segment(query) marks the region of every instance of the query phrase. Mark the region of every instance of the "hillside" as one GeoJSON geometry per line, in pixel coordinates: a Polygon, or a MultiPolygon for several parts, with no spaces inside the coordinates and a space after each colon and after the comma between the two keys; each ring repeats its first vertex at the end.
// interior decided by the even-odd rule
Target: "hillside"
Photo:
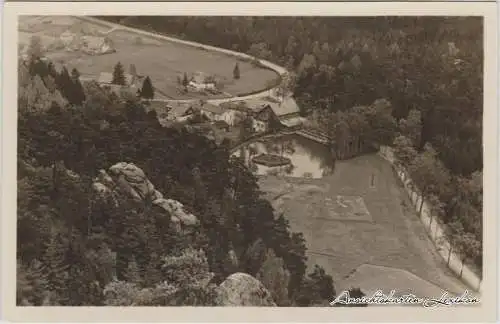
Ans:
{"type": "Polygon", "coordinates": [[[213,141],[184,129],[165,128],[160,125],[155,112],[147,113],[140,102],[130,97],[122,98],[92,82],[82,85],[78,78],[78,71],[56,70],[51,62],[44,62],[33,56],[29,62],[19,61],[18,214],[18,236],[17,249],[18,265],[17,304],[22,305],[215,305],[238,304],[253,305],[306,306],[324,303],[335,294],[331,278],[318,268],[314,273],[306,274],[304,241],[301,233],[291,233],[287,222],[281,217],[275,217],[273,207],[260,195],[255,177],[236,159],[230,159],[228,145],[217,146],[213,141]]]}

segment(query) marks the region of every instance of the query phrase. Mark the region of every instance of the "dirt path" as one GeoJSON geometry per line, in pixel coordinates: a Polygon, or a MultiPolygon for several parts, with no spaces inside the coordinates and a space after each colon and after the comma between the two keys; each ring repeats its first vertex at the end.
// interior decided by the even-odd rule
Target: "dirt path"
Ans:
{"type": "MultiPolygon", "coordinates": [[[[462,262],[461,258],[451,249],[451,246],[444,233],[444,225],[439,223],[434,216],[434,222],[431,221],[431,209],[424,200],[420,217],[420,221],[425,227],[426,232],[429,236],[442,259],[446,261],[449,269],[462,279],[472,289],[481,291],[481,280],[477,274],[470,268],[462,262]]],[[[401,185],[410,197],[410,208],[414,210],[421,205],[421,198],[411,190],[411,180],[404,170],[399,170],[397,173],[404,185],[401,185]]],[[[385,159],[390,163],[394,163],[394,157],[390,148],[385,148],[380,152],[380,156],[385,159]]]]}

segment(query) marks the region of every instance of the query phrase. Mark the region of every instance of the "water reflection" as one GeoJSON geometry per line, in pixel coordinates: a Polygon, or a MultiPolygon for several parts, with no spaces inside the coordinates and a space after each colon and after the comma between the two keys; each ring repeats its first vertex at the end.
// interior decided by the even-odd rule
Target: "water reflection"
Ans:
{"type": "Polygon", "coordinates": [[[333,172],[333,161],[329,150],[326,146],[321,144],[294,134],[295,135],[284,135],[277,137],[263,139],[249,144],[234,153],[233,155],[242,157],[253,172],[259,175],[278,175],[295,177],[320,178],[333,172]],[[253,162],[252,158],[261,154],[272,154],[285,157],[291,159],[291,164],[285,166],[275,167],[267,167],[253,162]]]}

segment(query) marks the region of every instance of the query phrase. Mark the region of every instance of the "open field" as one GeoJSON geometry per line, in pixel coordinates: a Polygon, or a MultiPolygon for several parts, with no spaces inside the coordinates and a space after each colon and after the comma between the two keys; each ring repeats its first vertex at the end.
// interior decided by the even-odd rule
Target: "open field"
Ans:
{"type": "Polygon", "coordinates": [[[151,76],[154,87],[167,98],[176,99],[202,98],[207,99],[230,97],[264,90],[278,78],[277,73],[268,69],[257,67],[249,62],[244,62],[226,54],[153,38],[123,30],[115,29],[80,20],[74,17],[60,16],[53,16],[37,17],[21,17],[19,23],[20,43],[28,44],[32,34],[40,36],[44,45],[48,47],[47,57],[58,63],[66,65],[69,69],[76,68],[84,75],[92,75],[96,77],[102,72],[112,72],[114,65],[120,61],[127,70],[130,64],[135,64],[138,74],[151,76]],[[59,36],[67,30],[84,35],[89,35],[106,37],[110,39],[116,52],[102,55],[88,55],[78,51],[69,53],[66,49],[52,49],[51,44],[57,41],[59,36]],[[214,76],[216,80],[224,84],[222,95],[204,95],[191,92],[182,95],[178,90],[177,77],[186,73],[190,75],[196,72],[200,72],[214,76]],[[241,78],[233,81],[233,69],[237,61],[239,63],[241,78]]]}
{"type": "MultiPolygon", "coordinates": [[[[360,265],[367,264],[403,269],[451,292],[462,293],[466,288],[451,272],[436,251],[419,219],[412,210],[407,197],[389,164],[376,154],[345,161],[337,161],[334,174],[319,179],[260,177],[259,184],[278,211],[283,211],[290,222],[291,230],[303,232],[308,248],[309,267],[317,263],[333,276],[335,285],[341,287],[349,283],[349,277],[360,265]],[[332,216],[340,209],[335,204],[337,196],[360,197],[352,200],[365,203],[367,211],[362,218],[348,217],[344,220],[332,216]],[[372,174],[374,178],[374,186],[370,187],[372,174]]],[[[405,283],[401,280],[393,280],[393,289],[403,288],[405,283]]],[[[391,280],[391,276],[386,276],[386,280],[391,280]]],[[[384,281],[384,287],[390,285],[384,281]]]]}

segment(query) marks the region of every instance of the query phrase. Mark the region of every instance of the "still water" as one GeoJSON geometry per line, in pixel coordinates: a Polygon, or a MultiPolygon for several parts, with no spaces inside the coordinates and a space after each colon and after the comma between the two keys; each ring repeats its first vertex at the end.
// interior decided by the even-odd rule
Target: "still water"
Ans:
{"type": "Polygon", "coordinates": [[[305,138],[299,135],[293,134],[263,139],[250,143],[236,151],[233,155],[244,158],[245,162],[256,175],[277,175],[294,177],[321,178],[326,175],[331,174],[334,166],[329,149],[324,145],[305,138]],[[291,160],[291,165],[276,167],[268,167],[252,162],[252,158],[261,154],[272,154],[285,157],[291,160]]]}

